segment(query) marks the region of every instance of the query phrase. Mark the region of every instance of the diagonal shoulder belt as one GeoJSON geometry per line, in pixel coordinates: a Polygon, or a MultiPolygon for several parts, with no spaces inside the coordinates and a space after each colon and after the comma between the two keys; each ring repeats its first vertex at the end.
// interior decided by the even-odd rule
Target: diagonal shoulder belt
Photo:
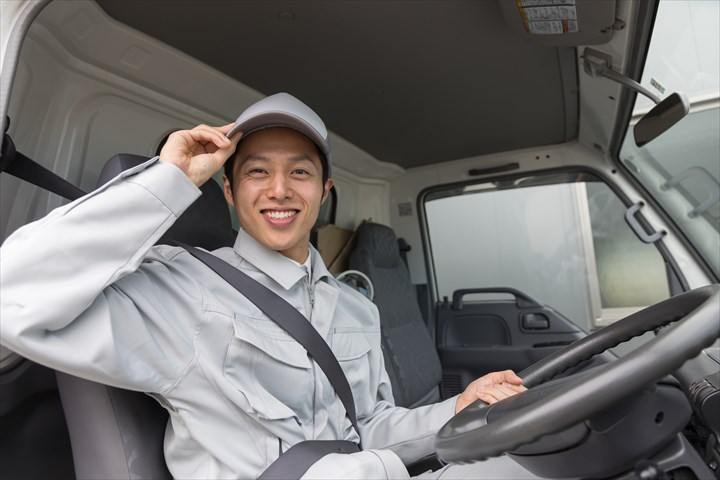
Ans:
{"type": "MultiPolygon", "coordinates": [[[[304,347],[325,374],[335,390],[345,409],[348,417],[360,437],[360,433],[357,423],[355,406],[351,388],[343,371],[329,346],[309,321],[284,299],[243,272],[217,257],[207,252],[177,241],[168,242],[184,248],[192,255],[210,268],[252,302],[264,313],[304,347]]],[[[263,472],[259,479],[299,479],[311,465],[324,456],[331,453],[353,453],[361,450],[361,445],[345,440],[325,441],[311,440],[298,443],[289,449],[263,472]]]]}

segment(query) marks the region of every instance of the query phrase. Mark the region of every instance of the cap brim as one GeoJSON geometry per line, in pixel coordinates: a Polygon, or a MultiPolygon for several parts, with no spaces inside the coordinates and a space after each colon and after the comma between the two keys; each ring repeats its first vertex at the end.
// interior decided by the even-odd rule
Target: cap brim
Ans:
{"type": "Polygon", "coordinates": [[[269,128],[284,127],[293,129],[303,134],[312,140],[321,150],[325,155],[329,155],[330,151],[328,143],[315,129],[302,119],[286,112],[267,112],[252,117],[236,124],[226,135],[230,138],[242,130],[244,138],[259,130],[269,128]]]}

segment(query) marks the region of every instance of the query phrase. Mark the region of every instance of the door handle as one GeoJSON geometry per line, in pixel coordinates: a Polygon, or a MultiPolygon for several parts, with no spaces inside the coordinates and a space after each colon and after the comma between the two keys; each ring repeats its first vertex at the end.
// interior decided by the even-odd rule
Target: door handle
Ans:
{"type": "Polygon", "coordinates": [[[463,297],[470,294],[491,293],[504,293],[512,295],[515,297],[517,306],[522,309],[529,308],[541,308],[542,304],[528,295],[516,289],[508,287],[492,287],[488,288],[476,288],[456,290],[453,294],[452,310],[462,310],[463,304],[463,297]]]}
{"type": "Polygon", "coordinates": [[[549,318],[545,314],[541,313],[527,313],[522,316],[522,328],[528,330],[536,330],[549,329],[550,325],[549,318]]]}

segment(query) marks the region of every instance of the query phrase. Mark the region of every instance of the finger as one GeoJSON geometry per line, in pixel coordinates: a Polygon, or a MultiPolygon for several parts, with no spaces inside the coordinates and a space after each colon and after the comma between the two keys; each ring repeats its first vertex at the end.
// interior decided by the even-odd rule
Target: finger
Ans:
{"type": "Polygon", "coordinates": [[[506,387],[497,386],[495,387],[491,387],[480,392],[478,392],[478,397],[482,400],[490,404],[495,403],[506,398],[508,398],[518,393],[506,387]]]}
{"type": "Polygon", "coordinates": [[[200,125],[192,129],[178,132],[175,132],[182,137],[185,145],[184,149],[192,155],[198,155],[206,153],[214,153],[218,151],[226,152],[234,150],[236,144],[239,137],[232,140],[227,138],[223,131],[226,126],[222,127],[212,127],[205,125],[200,125]]]}
{"type": "MultiPolygon", "coordinates": [[[[230,138],[233,147],[237,145],[242,138],[245,132],[241,131],[237,131],[230,137],[225,136],[227,137],[225,138],[230,138]]],[[[230,124],[234,126],[236,124],[230,124]]]]}
{"type": "Polygon", "coordinates": [[[502,385],[513,390],[514,392],[519,393],[526,391],[527,391],[527,388],[521,385],[518,385],[507,383],[502,384],[502,385]]]}
{"type": "Polygon", "coordinates": [[[489,405],[492,405],[496,403],[502,399],[495,396],[492,392],[488,391],[485,391],[478,393],[478,398],[489,405]]]}
{"type": "Polygon", "coordinates": [[[511,384],[501,384],[494,387],[499,391],[503,393],[503,394],[507,396],[511,396],[515,395],[521,391],[517,389],[519,387],[511,384]]]}
{"type": "Polygon", "coordinates": [[[479,393],[489,394],[499,400],[511,396],[513,396],[526,390],[524,387],[514,385],[510,384],[496,384],[487,388],[479,390],[479,393]]]}
{"type": "Polygon", "coordinates": [[[496,383],[508,383],[518,385],[522,384],[522,379],[512,370],[504,370],[506,371],[497,372],[500,379],[496,383]]]}
{"type": "Polygon", "coordinates": [[[216,152],[210,152],[215,154],[218,160],[223,164],[229,159],[236,150],[238,144],[243,135],[242,131],[235,132],[231,137],[227,137],[227,134],[235,127],[236,123],[231,123],[221,127],[217,127],[217,130],[222,133],[223,139],[227,140],[227,146],[219,148],[216,152]]]}
{"type": "Polygon", "coordinates": [[[233,146],[237,144],[241,138],[244,133],[240,130],[233,132],[231,136],[227,135],[238,125],[235,122],[216,128],[223,133],[226,138],[230,139],[233,146]]]}
{"type": "Polygon", "coordinates": [[[234,128],[236,124],[235,122],[230,122],[232,123],[218,127],[217,127],[223,134],[227,134],[229,132],[234,128]]]}
{"type": "Polygon", "coordinates": [[[244,132],[239,130],[235,132],[229,138],[227,134],[231,132],[235,128],[236,124],[235,122],[217,128],[219,131],[223,133],[224,138],[229,139],[230,142],[227,148],[232,152],[236,149],[237,145],[243,136],[244,132]]]}
{"type": "MultiPolygon", "coordinates": [[[[194,156],[218,150],[218,146],[213,141],[214,133],[197,128],[192,130],[185,130],[174,132],[168,139],[160,154],[161,158],[165,159],[172,157],[186,161],[194,156]]],[[[221,145],[224,146],[224,140],[221,145]]]]}
{"type": "Polygon", "coordinates": [[[478,391],[481,393],[487,393],[492,395],[497,398],[503,398],[507,397],[512,396],[518,393],[517,391],[513,389],[509,386],[506,386],[501,384],[497,384],[490,387],[478,391]]]}
{"type": "Polygon", "coordinates": [[[210,127],[205,125],[201,125],[187,131],[187,132],[194,142],[201,144],[206,144],[210,143],[219,149],[225,149],[230,147],[233,142],[226,137],[225,133],[220,128],[214,127],[210,127]]]}
{"type": "MultiPolygon", "coordinates": [[[[236,124],[237,123],[233,122],[226,125],[219,127],[217,127],[222,133],[226,135],[235,128],[236,124]]],[[[239,131],[235,133],[241,133],[241,131],[239,131]]]]}

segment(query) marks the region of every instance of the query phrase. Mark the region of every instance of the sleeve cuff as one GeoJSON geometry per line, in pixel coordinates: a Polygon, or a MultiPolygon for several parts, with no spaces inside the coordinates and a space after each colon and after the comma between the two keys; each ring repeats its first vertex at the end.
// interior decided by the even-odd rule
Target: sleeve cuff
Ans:
{"type": "Polygon", "coordinates": [[[176,216],[182,214],[201,194],[200,189],[177,167],[169,163],[157,161],[159,157],[155,157],[147,162],[121,173],[118,178],[127,178],[128,182],[142,186],[155,196],[176,216]]]}
{"type": "Polygon", "coordinates": [[[459,395],[457,395],[437,404],[436,404],[431,417],[431,430],[436,432],[455,415],[455,408],[457,399],[459,395]]]}
{"type": "Polygon", "coordinates": [[[370,452],[376,455],[380,460],[385,469],[388,479],[410,479],[408,471],[399,456],[390,450],[370,450],[370,452]]]}

